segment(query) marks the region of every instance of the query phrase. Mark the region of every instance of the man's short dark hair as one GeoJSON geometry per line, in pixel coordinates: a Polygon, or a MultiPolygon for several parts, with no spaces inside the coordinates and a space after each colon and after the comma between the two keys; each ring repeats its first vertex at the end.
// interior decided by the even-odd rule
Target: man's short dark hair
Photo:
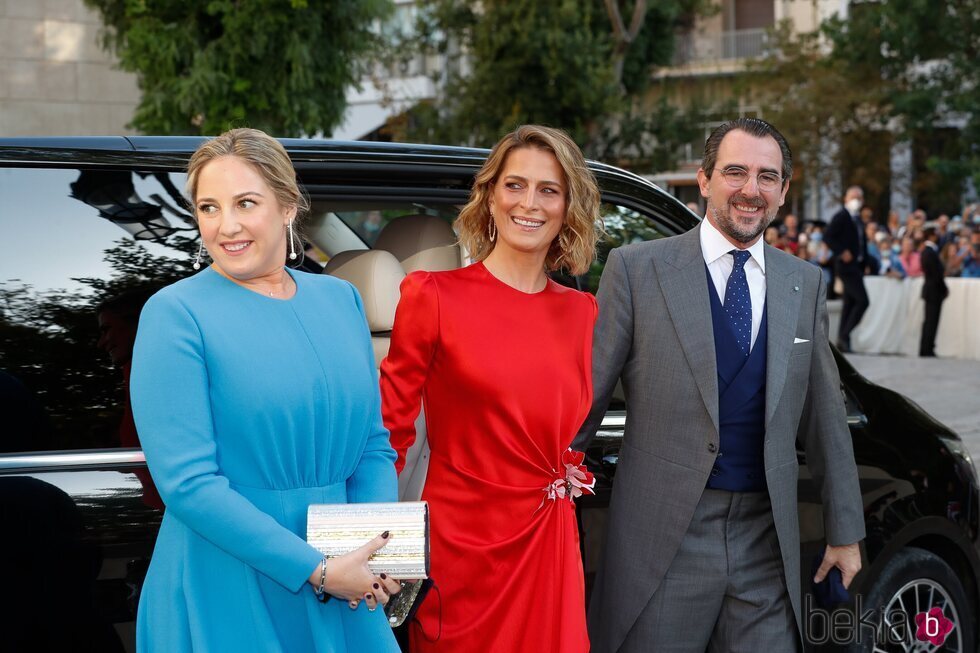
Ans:
{"type": "Polygon", "coordinates": [[[714,170],[717,159],[718,150],[723,139],[728,133],[734,130],[740,130],[759,138],[770,136],[777,142],[782,156],[782,170],[783,184],[787,183],[792,175],[792,154],[789,146],[785,138],[777,129],[763,119],[743,117],[728,121],[717,127],[706,139],[703,158],[701,166],[706,176],[710,178],[714,170]]]}

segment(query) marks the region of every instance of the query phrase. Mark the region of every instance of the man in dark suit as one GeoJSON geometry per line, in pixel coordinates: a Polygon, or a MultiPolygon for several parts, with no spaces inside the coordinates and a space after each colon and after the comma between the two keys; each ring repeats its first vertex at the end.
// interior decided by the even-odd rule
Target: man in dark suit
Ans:
{"type": "Polygon", "coordinates": [[[840,351],[851,352],[850,334],[862,318],[869,305],[869,299],[864,285],[863,278],[868,259],[866,236],[860,213],[864,201],[863,190],[858,186],[852,186],[845,191],[844,206],[832,217],[824,234],[824,239],[833,253],[835,260],[835,271],[844,286],[843,303],[838,332],[837,345],[840,351]]]}
{"type": "Polygon", "coordinates": [[[621,379],[627,406],[627,420],[611,499],[606,540],[589,611],[589,629],[593,653],[798,651],[802,635],[797,440],[803,443],[812,475],[820,479],[827,546],[816,582],[837,566],[846,586],[861,567],[859,542],[865,535],[862,503],[837,370],[827,335],[826,289],[820,269],[764,243],[761,237],[785,199],[792,173],[791,153],[783,136],[763,120],[743,118],[722,124],[708,137],[698,182],[708,210],[699,226],[683,235],[620,247],[610,252],[598,291],[599,314],[593,348],[594,405],[572,446],[583,450],[597,431],[617,382],[621,379]]]}
{"type": "Polygon", "coordinates": [[[937,333],[942,303],[948,295],[948,290],[944,280],[944,267],[939,255],[938,245],[939,235],[934,225],[929,225],[922,230],[925,240],[920,253],[924,282],[921,295],[925,303],[925,312],[920,342],[920,356],[927,357],[934,357],[935,338],[937,333]]]}

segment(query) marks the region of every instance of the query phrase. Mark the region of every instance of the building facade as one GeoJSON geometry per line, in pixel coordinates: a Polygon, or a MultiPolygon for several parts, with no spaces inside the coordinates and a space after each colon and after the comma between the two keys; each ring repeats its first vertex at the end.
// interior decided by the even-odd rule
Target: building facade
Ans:
{"type": "MultiPolygon", "coordinates": [[[[697,18],[691,27],[677,34],[672,64],[653,71],[654,82],[648,99],[652,105],[664,93],[672,105],[683,108],[702,101],[707,107],[724,107],[704,121],[702,133],[685,147],[676,169],[649,175],[650,179],[684,201],[704,205],[695,181],[705,138],[719,123],[734,116],[771,117],[749,92],[739,92],[736,81],[751,59],[764,55],[771,46],[770,30],[787,20],[796,32],[815,32],[823,21],[835,15],[847,18],[856,0],[716,0],[716,12],[697,18]]],[[[398,115],[420,101],[436,98],[445,61],[438,58],[416,56],[378,66],[359,88],[348,92],[348,109],[344,124],[331,135],[343,139],[373,138],[389,118],[398,115]]],[[[881,147],[873,155],[886,163],[880,190],[869,189],[875,211],[881,215],[890,208],[904,217],[915,207],[914,186],[916,164],[912,144],[893,140],[891,133],[880,133],[881,147]]],[[[825,220],[839,207],[844,187],[852,182],[846,169],[831,181],[807,178],[801,169],[790,187],[783,213],[791,212],[805,219],[825,220]]],[[[384,29],[409,30],[415,22],[415,0],[396,0],[396,18],[384,29]]],[[[838,144],[828,142],[824,148],[829,160],[838,144]]]]}
{"type": "Polygon", "coordinates": [[[0,0],[0,136],[77,135],[111,135],[132,133],[128,126],[140,97],[135,75],[119,70],[113,57],[102,49],[99,37],[102,24],[98,15],[84,5],[83,0],[0,0]]]}

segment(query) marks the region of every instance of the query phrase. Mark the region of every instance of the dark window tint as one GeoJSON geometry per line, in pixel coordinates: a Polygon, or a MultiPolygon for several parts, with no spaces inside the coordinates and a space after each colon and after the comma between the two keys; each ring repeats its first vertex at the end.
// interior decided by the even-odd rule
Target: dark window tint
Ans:
{"type": "MultiPolygon", "coordinates": [[[[600,209],[606,233],[597,248],[597,256],[588,273],[584,289],[594,293],[598,290],[601,275],[610,251],[619,246],[665,237],[669,234],[661,230],[650,217],[632,209],[611,203],[603,203],[600,209]]],[[[625,401],[621,383],[618,383],[610,402],[609,410],[625,410],[625,401]]]]}
{"type": "Polygon", "coordinates": [[[604,266],[610,251],[618,246],[660,238],[670,235],[659,229],[650,217],[632,209],[611,203],[603,203],[600,210],[607,235],[598,243],[596,259],[589,271],[584,289],[593,293],[597,291],[604,266]]]}
{"type": "Polygon", "coordinates": [[[112,170],[0,168],[0,405],[5,423],[0,440],[0,452],[138,446],[125,392],[130,356],[139,312],[148,296],[163,286],[193,272],[191,263],[199,242],[195,225],[181,195],[185,176],[181,173],[146,173],[112,170]]]}

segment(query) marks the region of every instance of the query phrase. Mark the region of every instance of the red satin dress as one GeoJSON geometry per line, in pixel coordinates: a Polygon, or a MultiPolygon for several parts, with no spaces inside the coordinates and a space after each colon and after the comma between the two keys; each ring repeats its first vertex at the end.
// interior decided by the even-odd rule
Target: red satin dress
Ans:
{"type": "Polygon", "coordinates": [[[597,306],[593,296],[549,282],[541,293],[523,293],[494,278],[481,262],[452,272],[413,272],[402,283],[389,354],[380,368],[384,420],[398,456],[398,472],[404,465],[406,451],[415,439],[415,420],[423,401],[431,455],[423,497],[431,506],[431,576],[437,587],[425,599],[410,630],[411,652],[583,653],[590,650],[585,618],[583,570],[573,502],[566,498],[549,499],[545,488],[560,476],[562,457],[592,406],[591,349],[597,306]]]}

